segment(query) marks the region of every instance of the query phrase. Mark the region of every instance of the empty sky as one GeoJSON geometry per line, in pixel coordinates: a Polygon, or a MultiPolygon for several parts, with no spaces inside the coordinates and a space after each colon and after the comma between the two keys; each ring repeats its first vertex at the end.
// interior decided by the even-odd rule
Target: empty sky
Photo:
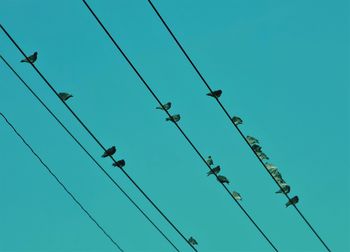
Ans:
{"type": "MultiPolygon", "coordinates": [[[[333,251],[350,251],[350,222],[349,179],[350,156],[349,47],[349,1],[270,0],[233,1],[229,0],[215,1],[154,1],[155,4],[213,88],[224,90],[221,100],[231,114],[239,116],[245,121],[241,128],[245,134],[257,137],[271,162],[277,165],[284,178],[292,187],[291,196],[298,195],[300,199],[298,206],[333,251]]],[[[271,251],[271,248],[213,177],[206,177],[206,167],[173,125],[165,120],[165,113],[154,109],[158,105],[105,35],[81,1],[2,0],[0,4],[0,21],[28,55],[38,50],[37,66],[57,90],[74,93],[69,104],[106,147],[117,145],[116,158],[125,158],[127,171],[187,237],[194,236],[199,243],[198,251],[271,251]]],[[[205,95],[208,91],[183,56],[146,1],[90,0],[91,5],[143,76],[163,102],[173,101],[172,113],[181,113],[180,124],[204,156],[211,155],[231,182],[228,188],[238,191],[243,197],[242,204],[281,251],[321,251],[325,250],[293,208],[285,208],[286,197],[274,193],[278,188],[229,122],[214,100],[205,95]]],[[[114,247],[54,181],[4,122],[0,119],[0,251],[114,251],[114,247]]],[[[171,247],[110,182],[4,65],[0,61],[0,109],[27,139],[56,174],[126,251],[172,251],[171,247]]],[[[100,160],[101,150],[28,64],[18,63],[23,58],[4,34],[0,32],[0,52],[116,180],[120,183],[182,251],[189,251],[189,247],[159,215],[125,177],[121,172],[111,166],[111,160],[100,160]]]]}

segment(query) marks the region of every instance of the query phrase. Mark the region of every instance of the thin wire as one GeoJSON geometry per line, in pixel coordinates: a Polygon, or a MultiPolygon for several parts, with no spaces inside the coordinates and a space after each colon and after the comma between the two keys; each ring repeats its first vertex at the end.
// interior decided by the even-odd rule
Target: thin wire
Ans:
{"type": "Polygon", "coordinates": [[[172,246],[176,251],[180,251],[179,250],[174,244],[158,227],[150,218],[125,191],[107,172],[102,166],[87,150],[81,143],[68,129],[47,106],[21,77],[15,70],[5,59],[1,54],[0,57],[7,66],[16,76],[27,89],[41,104],[49,113],[60,125],[73,139],[83,150],[89,157],[111,181],[127,198],[141,213],[156,229],[172,246]]]}
{"type": "Polygon", "coordinates": [[[0,111],[0,114],[4,119],[6,122],[12,129],[15,133],[30,150],[36,157],[40,162],[46,169],[50,174],[60,185],[66,192],[74,201],[87,215],[96,225],[109,239],[119,250],[123,252],[124,251],[117,243],[104,229],[94,218],[74,196],[61,181],[52,171],[44,162],[40,157],[27,142],[22,136],[16,129],[0,111]]]}
{"type": "MultiPolygon", "coordinates": [[[[170,117],[170,113],[164,108],[163,104],[147,83],[141,75],[127,56],[105,27],[103,24],[85,0],[82,0],[85,5],[107,35],[118,50],[123,56],[133,70],[151,94],[156,100],[161,107],[162,107],[164,112],[170,117]]],[[[278,251],[274,245],[262,230],[237,200],[233,196],[230,192],[228,188],[222,182],[221,184],[232,199],[236,202],[239,207],[253,224],[268,242],[272,246],[275,251],[278,251]]],[[[218,180],[218,176],[213,170],[207,163],[205,159],[198,150],[192,142],[177,123],[175,121],[174,123],[178,129],[192,147],[202,160],[208,168],[215,176],[218,180]]],[[[110,158],[114,160],[113,157],[110,158]]]]}
{"type": "MultiPolygon", "coordinates": [[[[163,24],[174,40],[186,58],[188,60],[195,71],[211,93],[213,93],[213,91],[201,73],[191,59],[181,44],[176,37],[163,18],[157,9],[154,5],[151,0],[147,0],[163,24]]],[[[264,162],[260,159],[247,140],[239,128],[233,121],[230,115],[219,99],[215,96],[213,96],[230,121],[233,126],[237,129],[239,133],[259,160],[271,177],[279,187],[285,196],[290,200],[290,198],[275,178],[267,168],[264,162]]],[[[293,205],[296,210],[312,231],[317,237],[327,250],[330,251],[329,247],[326,244],[309,222],[304,216],[295,204],[293,204],[293,205]]]]}
{"type": "MultiPolygon", "coordinates": [[[[193,250],[197,252],[197,250],[188,240],[169,218],[167,217],[153,201],[138,185],[129,175],[124,169],[120,168],[120,169],[123,173],[142,194],[152,205],[162,216],[173,228],[186,242],[193,250]]],[[[88,133],[103,150],[106,151],[106,149],[101,143],[81,120],[72,109],[71,109],[67,103],[63,102],[56,90],[53,87],[33,63],[29,62],[31,65],[39,75],[50,88],[56,95],[59,99],[73,115],[88,133]]],[[[21,53],[26,59],[27,57],[26,55],[23,51],[10,35],[4,27],[0,23],[0,27],[11,41],[21,53]]],[[[113,157],[110,157],[115,163],[116,161],[113,157]]]]}

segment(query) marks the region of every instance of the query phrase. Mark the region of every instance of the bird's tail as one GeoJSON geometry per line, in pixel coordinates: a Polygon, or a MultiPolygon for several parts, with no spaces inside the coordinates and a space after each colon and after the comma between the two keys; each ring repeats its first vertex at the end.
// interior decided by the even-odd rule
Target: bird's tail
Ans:
{"type": "Polygon", "coordinates": [[[24,59],[19,62],[26,62],[26,59],[24,59]]]}
{"type": "Polygon", "coordinates": [[[281,192],[283,191],[279,190],[274,193],[283,193],[281,192]]]}
{"type": "Polygon", "coordinates": [[[160,107],[156,107],[156,109],[163,109],[160,107]]]}
{"type": "Polygon", "coordinates": [[[211,175],[212,173],[213,172],[209,171],[207,172],[207,176],[211,175]]]}
{"type": "Polygon", "coordinates": [[[170,118],[166,118],[166,121],[170,121],[172,119],[170,118]]]}

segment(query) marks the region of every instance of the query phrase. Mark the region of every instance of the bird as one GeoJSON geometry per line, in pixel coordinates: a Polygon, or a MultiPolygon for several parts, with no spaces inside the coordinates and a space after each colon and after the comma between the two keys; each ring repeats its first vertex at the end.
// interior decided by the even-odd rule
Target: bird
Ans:
{"type": "Polygon", "coordinates": [[[294,204],[298,203],[299,199],[298,196],[295,196],[292,198],[285,204],[286,206],[287,207],[291,205],[296,205],[294,204]]]}
{"type": "Polygon", "coordinates": [[[191,236],[188,240],[188,242],[192,245],[198,245],[197,241],[191,236]]]}
{"type": "Polygon", "coordinates": [[[213,161],[212,157],[210,156],[209,155],[206,161],[206,163],[210,166],[214,164],[213,161]]]}
{"type": "Polygon", "coordinates": [[[229,181],[225,176],[219,175],[218,174],[217,179],[218,181],[223,184],[225,183],[229,184],[229,181]]]}
{"type": "Polygon", "coordinates": [[[113,146],[111,147],[104,152],[102,156],[104,158],[110,156],[111,156],[116,152],[116,148],[117,147],[113,146]]]}
{"type": "Polygon", "coordinates": [[[221,169],[219,165],[213,168],[209,171],[207,172],[207,176],[214,174],[218,174],[219,173],[221,169]]]}
{"type": "Polygon", "coordinates": [[[234,199],[238,200],[242,200],[242,198],[240,194],[238,192],[234,191],[233,190],[232,195],[234,198],[234,199]]]}
{"type": "Polygon", "coordinates": [[[257,152],[258,157],[262,160],[267,159],[268,161],[269,158],[265,153],[261,152],[257,152]]]}
{"type": "Polygon", "coordinates": [[[33,52],[35,53],[20,61],[23,62],[30,63],[34,63],[37,59],[38,52],[37,54],[37,52],[33,52]]]}
{"type": "Polygon", "coordinates": [[[254,145],[251,145],[251,149],[252,148],[254,152],[261,152],[262,147],[256,144],[252,144],[254,145]]]}
{"type": "Polygon", "coordinates": [[[271,163],[265,162],[265,164],[266,168],[270,171],[275,170],[277,170],[277,166],[275,166],[275,165],[271,163]]]}
{"type": "Polygon", "coordinates": [[[176,115],[171,115],[170,117],[166,118],[166,121],[178,122],[180,119],[181,118],[179,114],[174,114],[176,115]]]}
{"type": "Polygon", "coordinates": [[[207,94],[207,95],[212,97],[219,98],[221,96],[222,92],[222,90],[216,90],[214,91],[213,91],[207,94]]]}
{"type": "Polygon", "coordinates": [[[170,109],[172,104],[171,102],[168,102],[166,103],[161,106],[156,107],[156,109],[166,110],[166,111],[170,109]]]}
{"type": "Polygon", "coordinates": [[[283,192],[287,194],[289,193],[291,188],[290,187],[288,184],[284,183],[280,184],[280,185],[282,189],[279,190],[274,193],[283,193],[283,192]]]}
{"type": "Polygon", "coordinates": [[[250,145],[259,144],[259,141],[255,138],[251,136],[247,136],[246,139],[250,145]]]}
{"type": "Polygon", "coordinates": [[[68,93],[62,92],[58,94],[58,95],[62,101],[65,101],[72,97],[73,97],[73,95],[68,93]]]}
{"type": "Polygon", "coordinates": [[[279,173],[278,169],[276,169],[270,172],[273,177],[276,178],[282,178],[282,176],[280,172],[279,173]]]}
{"type": "Polygon", "coordinates": [[[120,159],[122,160],[119,160],[113,163],[113,166],[116,167],[123,168],[125,165],[126,164],[124,159],[120,159]]]}
{"type": "Polygon", "coordinates": [[[232,117],[232,122],[236,125],[238,125],[243,124],[243,120],[239,117],[235,116],[232,117]]]}

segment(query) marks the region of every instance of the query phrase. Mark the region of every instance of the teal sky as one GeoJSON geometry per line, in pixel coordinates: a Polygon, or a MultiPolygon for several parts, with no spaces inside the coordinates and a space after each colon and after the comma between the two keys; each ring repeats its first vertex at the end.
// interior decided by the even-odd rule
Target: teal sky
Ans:
{"type": "MultiPolygon", "coordinates": [[[[240,116],[244,121],[242,131],[259,139],[264,150],[292,188],[291,196],[298,195],[300,199],[298,206],[333,251],[350,251],[350,154],[350,89],[350,42],[349,1],[304,0],[196,1],[153,1],[212,87],[224,90],[221,100],[231,114],[240,116]]],[[[105,146],[117,145],[116,158],[125,158],[127,171],[187,237],[193,236],[198,240],[198,251],[272,251],[268,244],[214,179],[206,176],[207,169],[175,127],[165,120],[165,114],[155,109],[157,104],[122,57],[116,50],[81,1],[1,0],[0,5],[0,21],[27,54],[38,51],[37,66],[57,90],[74,93],[69,104],[105,146]]],[[[173,101],[172,113],[181,113],[180,124],[204,156],[211,155],[231,182],[228,188],[238,191],[243,197],[242,204],[274,243],[280,251],[325,251],[322,246],[293,208],[285,208],[286,197],[274,193],[278,188],[214,101],[204,94],[208,92],[146,1],[89,0],[91,6],[162,101],[173,101]]],[[[113,245],[73,202],[1,119],[0,124],[0,251],[114,251],[113,245]]],[[[48,165],[121,246],[126,251],[172,251],[171,247],[110,182],[14,76],[1,61],[0,66],[0,109],[18,129],[48,165]]],[[[111,165],[111,160],[100,160],[101,150],[28,64],[18,63],[23,57],[5,36],[0,32],[0,52],[75,135],[142,207],[182,251],[189,251],[189,247],[159,215],[123,175],[111,165]]]]}

